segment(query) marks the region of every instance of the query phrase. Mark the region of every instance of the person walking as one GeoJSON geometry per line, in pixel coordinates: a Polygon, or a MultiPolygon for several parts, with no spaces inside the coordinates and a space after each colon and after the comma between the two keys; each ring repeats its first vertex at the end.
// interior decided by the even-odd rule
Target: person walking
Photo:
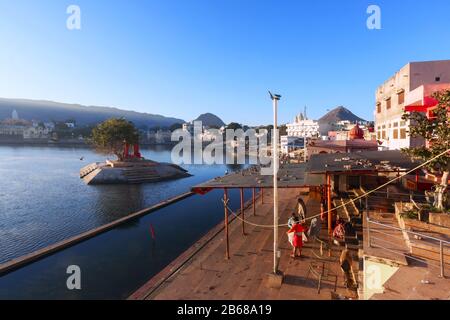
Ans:
{"type": "MultiPolygon", "coordinates": [[[[298,221],[297,213],[293,212],[290,218],[289,218],[287,223],[289,230],[292,229],[293,226],[296,220],[298,221]]],[[[293,241],[294,233],[288,233],[288,240],[291,245],[292,247],[293,245],[293,241]]]]}
{"type": "Polygon", "coordinates": [[[300,223],[299,219],[296,217],[293,222],[294,222],[292,227],[287,233],[289,237],[289,234],[293,234],[293,242],[292,240],[293,250],[291,256],[293,258],[297,257],[301,257],[301,252],[303,245],[303,234],[307,229],[302,225],[300,223]]]}
{"type": "Polygon", "coordinates": [[[299,217],[300,221],[305,222],[306,218],[306,206],[302,198],[300,196],[297,201],[297,213],[299,217]]]}

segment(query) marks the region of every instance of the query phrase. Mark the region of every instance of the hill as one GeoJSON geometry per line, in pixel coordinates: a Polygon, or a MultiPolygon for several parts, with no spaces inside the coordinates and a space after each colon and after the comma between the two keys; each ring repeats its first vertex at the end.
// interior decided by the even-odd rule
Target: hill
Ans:
{"type": "Polygon", "coordinates": [[[321,118],[318,121],[320,129],[321,135],[327,135],[329,131],[336,130],[334,124],[340,121],[361,122],[367,121],[359,117],[354,114],[349,110],[342,106],[340,106],[330,111],[321,118]]]}
{"type": "Polygon", "coordinates": [[[193,121],[202,121],[203,125],[209,127],[214,127],[219,128],[226,125],[225,124],[218,116],[217,116],[211,113],[206,113],[201,115],[196,119],[193,121]]]}
{"type": "Polygon", "coordinates": [[[0,120],[11,117],[13,110],[16,110],[21,119],[43,121],[65,121],[69,119],[75,120],[78,126],[81,126],[99,123],[111,117],[123,117],[128,120],[133,122],[138,127],[168,127],[176,123],[184,123],[185,121],[181,119],[166,117],[160,115],[124,110],[110,107],[90,106],[85,106],[77,104],[71,104],[39,100],[11,99],[0,98],[0,120]]]}
{"type": "Polygon", "coordinates": [[[367,121],[359,117],[354,114],[349,110],[343,106],[339,106],[329,112],[317,121],[319,121],[319,123],[333,123],[346,120],[349,121],[354,122],[359,121],[357,122],[362,122],[367,121]]]}

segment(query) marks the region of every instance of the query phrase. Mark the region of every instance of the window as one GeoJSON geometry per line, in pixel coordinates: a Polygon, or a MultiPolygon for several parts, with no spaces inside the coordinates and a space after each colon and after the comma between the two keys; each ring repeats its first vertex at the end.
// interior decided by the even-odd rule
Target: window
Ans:
{"type": "Polygon", "coordinates": [[[380,140],[381,138],[381,133],[379,130],[377,133],[377,139],[380,140]]]}
{"type": "Polygon", "coordinates": [[[394,129],[393,132],[393,139],[398,139],[399,135],[398,129],[394,129]]]}
{"type": "Polygon", "coordinates": [[[405,121],[400,121],[400,126],[403,127],[407,124],[406,123],[405,121]]]}
{"type": "Polygon", "coordinates": [[[388,98],[386,101],[386,109],[390,109],[391,107],[391,98],[388,98]]]}
{"type": "Polygon", "coordinates": [[[386,131],[383,130],[382,133],[382,139],[385,140],[386,138],[386,131]]]}
{"type": "Polygon", "coordinates": [[[400,105],[404,103],[405,99],[405,92],[403,91],[399,93],[398,96],[398,104],[400,105]]]}
{"type": "Polygon", "coordinates": [[[441,78],[439,77],[435,77],[435,80],[436,82],[440,82],[441,78]]]}
{"type": "Polygon", "coordinates": [[[381,104],[379,101],[376,105],[377,109],[377,113],[381,113],[381,104]]]}
{"type": "Polygon", "coordinates": [[[393,125],[394,128],[397,128],[398,126],[398,122],[394,122],[393,125]]]}
{"type": "Polygon", "coordinates": [[[407,129],[404,128],[400,129],[400,139],[406,139],[406,130],[407,129]]]}

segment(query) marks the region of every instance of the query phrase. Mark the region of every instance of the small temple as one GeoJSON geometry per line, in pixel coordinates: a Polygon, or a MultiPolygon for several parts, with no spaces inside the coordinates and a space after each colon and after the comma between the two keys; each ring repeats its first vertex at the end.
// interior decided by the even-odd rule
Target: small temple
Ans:
{"type": "Polygon", "coordinates": [[[188,171],[177,165],[169,163],[158,162],[146,159],[141,155],[139,143],[131,144],[124,142],[123,152],[121,160],[107,160],[102,163],[93,163],[83,167],[80,171],[80,177],[87,184],[135,184],[150,183],[173,179],[177,179],[191,176],[188,171]]]}

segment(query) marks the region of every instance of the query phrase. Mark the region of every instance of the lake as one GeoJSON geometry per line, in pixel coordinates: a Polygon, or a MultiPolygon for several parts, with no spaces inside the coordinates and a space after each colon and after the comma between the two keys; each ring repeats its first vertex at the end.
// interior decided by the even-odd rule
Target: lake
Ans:
{"type": "MultiPolygon", "coordinates": [[[[21,256],[102,225],[190,190],[191,186],[240,168],[235,165],[188,165],[182,166],[194,176],[181,179],[141,185],[112,185],[88,186],[79,177],[79,169],[88,163],[102,161],[105,157],[88,148],[30,147],[0,146],[0,176],[2,180],[0,187],[0,263],[21,256]]],[[[31,298],[50,299],[97,299],[101,298],[124,299],[152,276],[158,272],[223,219],[222,192],[215,191],[203,196],[195,195],[125,224],[120,227],[78,244],[0,277],[0,299],[27,299],[31,298]],[[84,289],[79,291],[69,291],[66,286],[66,267],[72,264],[82,267],[84,289]],[[151,236],[150,228],[154,230],[155,238],[151,236]]],[[[143,156],[148,159],[170,162],[170,149],[165,146],[142,150],[143,156]]],[[[235,190],[230,192],[232,207],[239,208],[239,193],[235,190]]],[[[249,200],[251,192],[247,190],[244,197],[249,200]]]]}

